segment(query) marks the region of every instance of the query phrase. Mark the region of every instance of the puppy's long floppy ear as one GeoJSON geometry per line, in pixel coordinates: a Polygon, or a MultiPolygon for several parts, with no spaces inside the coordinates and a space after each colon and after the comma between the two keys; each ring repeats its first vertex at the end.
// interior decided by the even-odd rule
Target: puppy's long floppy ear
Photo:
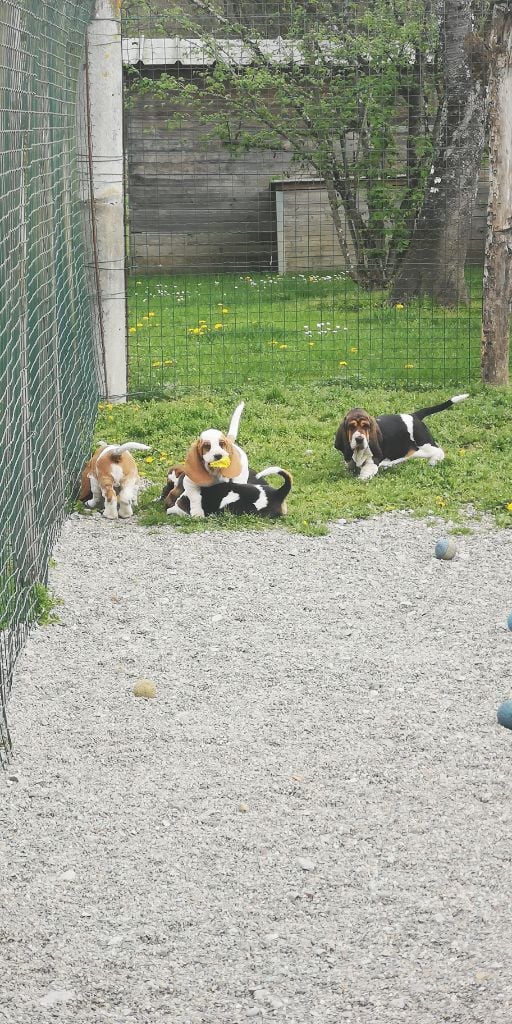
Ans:
{"type": "Polygon", "coordinates": [[[347,429],[347,417],[339,424],[334,441],[334,447],[343,454],[345,461],[348,462],[352,459],[353,453],[349,443],[347,429]]]}
{"type": "Polygon", "coordinates": [[[91,468],[91,464],[92,460],[89,461],[84,468],[81,475],[80,488],[77,500],[84,501],[91,497],[92,493],[89,475],[91,468]]]}
{"type": "Polygon", "coordinates": [[[212,476],[205,467],[199,451],[199,446],[200,442],[196,441],[189,450],[183,466],[183,471],[193,482],[199,486],[208,486],[212,484],[212,476]]]}
{"type": "Polygon", "coordinates": [[[375,463],[383,460],[383,454],[381,449],[382,435],[377,422],[373,417],[369,417],[370,424],[369,441],[369,445],[373,455],[375,463]]]}
{"type": "Polygon", "coordinates": [[[232,479],[238,476],[242,470],[242,463],[238,451],[229,436],[225,440],[224,445],[230,457],[230,463],[229,467],[220,468],[220,472],[223,477],[228,479],[232,479]]]}

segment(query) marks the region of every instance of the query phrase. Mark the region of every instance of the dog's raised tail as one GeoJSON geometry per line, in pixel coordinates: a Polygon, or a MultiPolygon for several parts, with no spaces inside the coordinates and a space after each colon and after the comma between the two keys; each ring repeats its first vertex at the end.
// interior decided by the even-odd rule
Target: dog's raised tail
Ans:
{"type": "Polygon", "coordinates": [[[99,457],[101,458],[104,456],[108,455],[112,458],[117,459],[121,456],[123,452],[131,449],[136,450],[151,450],[149,446],[136,442],[128,442],[121,444],[108,444],[103,449],[99,457]]]}
{"type": "Polygon", "coordinates": [[[463,393],[465,394],[456,395],[442,403],[432,407],[428,407],[417,411],[413,414],[419,419],[422,420],[428,416],[448,409],[469,397],[469,393],[463,393]]]}
{"type": "Polygon", "coordinates": [[[245,406],[245,402],[242,401],[235,409],[231,419],[228,431],[228,437],[235,442],[238,434],[240,420],[245,406]]]}
{"type": "Polygon", "coordinates": [[[127,450],[150,450],[150,446],[141,443],[135,442],[127,442],[120,445],[114,446],[116,453],[121,453],[127,450]]]}
{"type": "Polygon", "coordinates": [[[261,471],[256,474],[256,478],[259,479],[272,475],[278,475],[282,477],[283,483],[280,487],[276,489],[276,495],[283,501],[291,490],[293,480],[291,474],[286,470],[277,466],[270,466],[261,471]]]}

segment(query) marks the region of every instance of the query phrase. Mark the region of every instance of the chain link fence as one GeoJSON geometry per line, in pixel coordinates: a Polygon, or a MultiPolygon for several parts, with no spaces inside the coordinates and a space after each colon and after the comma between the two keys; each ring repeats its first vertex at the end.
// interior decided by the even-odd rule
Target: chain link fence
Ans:
{"type": "Polygon", "coordinates": [[[86,116],[78,111],[77,93],[83,62],[85,35],[93,7],[92,0],[62,0],[58,4],[35,0],[5,0],[0,6],[0,120],[3,143],[0,155],[0,433],[2,453],[0,483],[0,763],[8,760],[11,748],[6,713],[14,662],[30,625],[46,607],[45,581],[51,549],[74,491],[92,432],[103,373],[95,337],[94,279],[89,245],[92,229],[83,212],[88,210],[87,181],[80,183],[79,167],[88,170],[86,116]]]}

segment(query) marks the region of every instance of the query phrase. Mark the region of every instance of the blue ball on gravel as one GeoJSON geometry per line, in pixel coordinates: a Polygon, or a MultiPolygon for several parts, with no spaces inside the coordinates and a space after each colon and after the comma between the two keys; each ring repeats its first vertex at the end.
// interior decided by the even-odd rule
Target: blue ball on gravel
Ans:
{"type": "Polygon", "coordinates": [[[508,699],[500,705],[497,711],[497,719],[499,724],[508,729],[512,729],[512,699],[508,699]]]}
{"type": "Polygon", "coordinates": [[[455,555],[457,550],[456,545],[453,539],[450,537],[448,538],[442,538],[436,543],[435,550],[435,557],[442,560],[451,560],[455,555]]]}

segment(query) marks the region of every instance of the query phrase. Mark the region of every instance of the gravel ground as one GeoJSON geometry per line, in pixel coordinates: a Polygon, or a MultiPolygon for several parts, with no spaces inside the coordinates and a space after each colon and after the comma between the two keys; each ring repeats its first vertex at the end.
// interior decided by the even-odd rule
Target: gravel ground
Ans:
{"type": "Polygon", "coordinates": [[[15,1024],[52,1021],[94,1024],[237,1024],[246,1020],[370,1024],[510,1024],[512,1003],[511,734],[496,724],[496,705],[510,695],[511,634],[505,627],[511,596],[512,534],[479,522],[472,535],[459,537],[457,559],[441,563],[432,556],[440,525],[395,513],[374,520],[333,526],[329,537],[307,538],[279,531],[192,534],[74,515],[68,520],[56,550],[50,585],[64,600],[60,626],[35,629],[18,665],[10,711],[16,758],[0,781],[1,858],[0,1019],[15,1024]],[[132,686],[141,677],[155,681],[158,695],[152,701],[133,697],[132,686]]]}

